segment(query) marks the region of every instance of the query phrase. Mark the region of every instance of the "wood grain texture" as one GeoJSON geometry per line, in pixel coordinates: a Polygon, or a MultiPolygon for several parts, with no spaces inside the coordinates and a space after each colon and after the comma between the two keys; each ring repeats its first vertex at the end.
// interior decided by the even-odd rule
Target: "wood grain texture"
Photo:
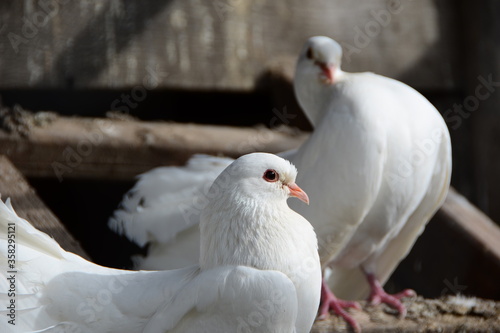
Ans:
{"type": "MultiPolygon", "coordinates": [[[[221,126],[131,121],[119,121],[110,119],[55,117],[42,126],[31,125],[23,128],[24,136],[0,130],[0,153],[7,155],[11,160],[26,176],[43,177],[57,177],[61,182],[65,177],[120,179],[131,179],[141,173],[161,165],[183,165],[192,154],[200,153],[238,157],[249,152],[262,151],[274,153],[298,147],[307,138],[307,134],[284,127],[279,127],[273,130],[264,127],[244,128],[221,126]]],[[[29,120],[20,123],[31,123],[29,120]]]]}
{"type": "Polygon", "coordinates": [[[314,35],[328,35],[340,41],[345,49],[344,68],[351,71],[372,71],[402,80],[417,88],[430,89],[451,89],[457,85],[457,30],[455,26],[455,2],[451,0],[379,0],[356,2],[355,6],[350,0],[284,0],[272,1],[226,0],[204,1],[199,0],[129,1],[72,2],[65,0],[41,1],[21,0],[0,2],[0,47],[2,54],[0,61],[0,88],[79,88],[83,89],[120,88],[142,90],[161,88],[174,88],[248,91],[256,88],[270,61],[283,57],[295,59],[305,39],[314,35]]]}
{"type": "Polygon", "coordinates": [[[89,260],[89,257],[54,214],[50,211],[36,194],[34,190],[23,176],[5,156],[0,155],[0,192],[3,200],[10,198],[13,206],[19,216],[27,220],[31,223],[38,229],[50,235],[66,250],[77,254],[89,260]]]}

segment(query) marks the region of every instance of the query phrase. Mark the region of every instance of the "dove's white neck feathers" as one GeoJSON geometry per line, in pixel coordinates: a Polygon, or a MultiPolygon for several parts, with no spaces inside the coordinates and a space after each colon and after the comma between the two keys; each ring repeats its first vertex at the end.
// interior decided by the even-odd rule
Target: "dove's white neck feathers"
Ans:
{"type": "Polygon", "coordinates": [[[297,62],[294,80],[294,89],[298,100],[307,117],[314,127],[317,127],[322,118],[325,111],[329,109],[327,104],[335,99],[336,91],[336,83],[343,81],[345,77],[345,73],[341,69],[342,48],[338,43],[327,37],[318,36],[310,38],[303,48],[297,62]]]}

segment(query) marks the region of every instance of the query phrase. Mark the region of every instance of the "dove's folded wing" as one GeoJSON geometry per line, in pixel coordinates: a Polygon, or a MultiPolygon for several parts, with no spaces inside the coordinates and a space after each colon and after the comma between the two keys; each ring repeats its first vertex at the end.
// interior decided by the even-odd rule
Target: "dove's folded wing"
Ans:
{"type": "Polygon", "coordinates": [[[204,271],[195,277],[178,293],[173,301],[160,308],[147,324],[144,332],[264,332],[294,332],[297,313],[297,299],[295,287],[291,280],[281,272],[275,271],[263,271],[248,267],[240,266],[226,266],[204,271]]]}

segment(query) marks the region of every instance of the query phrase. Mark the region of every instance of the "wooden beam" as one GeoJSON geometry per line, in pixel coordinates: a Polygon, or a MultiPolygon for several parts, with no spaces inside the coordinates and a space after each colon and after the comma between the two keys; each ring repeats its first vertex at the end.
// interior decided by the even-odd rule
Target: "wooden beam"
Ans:
{"type": "Polygon", "coordinates": [[[500,227],[496,224],[486,215],[472,204],[464,197],[458,193],[455,189],[451,188],[445,201],[440,210],[441,218],[453,228],[460,230],[477,248],[484,250],[487,256],[492,256],[496,264],[500,266],[500,227]]]}
{"type": "Polygon", "coordinates": [[[5,156],[0,155],[0,192],[3,200],[11,198],[13,206],[19,216],[29,221],[38,229],[50,235],[66,250],[77,254],[89,260],[89,257],[55,215],[50,211],[36,194],[35,190],[31,187],[23,176],[5,156]]]}
{"type": "MultiPolygon", "coordinates": [[[[55,117],[42,126],[30,125],[19,134],[0,131],[0,154],[6,154],[25,176],[42,177],[56,177],[61,181],[67,177],[84,178],[129,179],[156,166],[165,165],[183,165],[192,154],[201,153],[236,157],[250,152],[263,151],[275,153],[297,147],[307,138],[307,134],[284,127],[272,130],[263,127],[245,128],[205,125],[131,121],[121,121],[106,119],[55,117]]],[[[33,124],[31,120],[17,122],[33,124]]]]}

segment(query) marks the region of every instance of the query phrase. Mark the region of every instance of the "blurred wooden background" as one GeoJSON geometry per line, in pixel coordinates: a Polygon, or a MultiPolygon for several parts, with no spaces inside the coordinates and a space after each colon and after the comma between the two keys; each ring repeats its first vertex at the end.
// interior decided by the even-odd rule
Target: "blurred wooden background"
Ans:
{"type": "MultiPolygon", "coordinates": [[[[347,0],[278,0],[274,1],[226,0],[105,1],[29,0],[0,2],[0,91],[3,119],[11,117],[15,104],[34,111],[47,110],[70,116],[104,117],[108,110],[116,110],[115,117],[236,126],[275,125],[276,110],[292,115],[277,122],[307,130],[311,128],[295,102],[290,83],[297,55],[305,39],[316,34],[334,37],[344,48],[343,69],[349,71],[371,71],[400,80],[414,87],[431,100],[442,113],[449,127],[453,142],[453,185],[495,221],[500,221],[500,156],[499,152],[500,106],[500,2],[493,0],[466,1],[438,0],[375,0],[354,2],[347,0]]],[[[25,161],[31,156],[42,156],[45,148],[35,143],[30,147],[21,135],[22,145],[11,142],[4,151],[36,187],[42,197],[75,234],[81,234],[84,247],[94,242],[105,244],[107,239],[89,231],[88,219],[95,225],[104,225],[107,217],[133,182],[133,175],[154,166],[153,162],[144,164],[116,180],[108,174],[92,174],[91,180],[82,180],[82,172],[67,173],[61,183],[53,172],[41,172],[36,160],[25,161]],[[16,155],[23,146],[23,155],[16,155]]],[[[436,286],[426,294],[434,297],[441,289],[453,293],[449,285],[469,287],[465,292],[471,289],[470,269],[464,269],[436,276],[436,286]]],[[[411,255],[402,266],[407,270],[428,272],[421,256],[427,249],[426,242],[439,242],[440,225],[431,225],[434,235],[424,234],[418,244],[423,252],[411,255]]],[[[398,271],[393,280],[395,288],[406,283],[407,275],[398,271]]],[[[87,250],[91,256],[109,264],[109,258],[99,250],[87,250]]],[[[9,124],[4,120],[3,127],[9,129],[9,124]]],[[[466,262],[478,261],[472,256],[466,262]]],[[[51,134],[58,134],[56,126],[51,134]]]]}

